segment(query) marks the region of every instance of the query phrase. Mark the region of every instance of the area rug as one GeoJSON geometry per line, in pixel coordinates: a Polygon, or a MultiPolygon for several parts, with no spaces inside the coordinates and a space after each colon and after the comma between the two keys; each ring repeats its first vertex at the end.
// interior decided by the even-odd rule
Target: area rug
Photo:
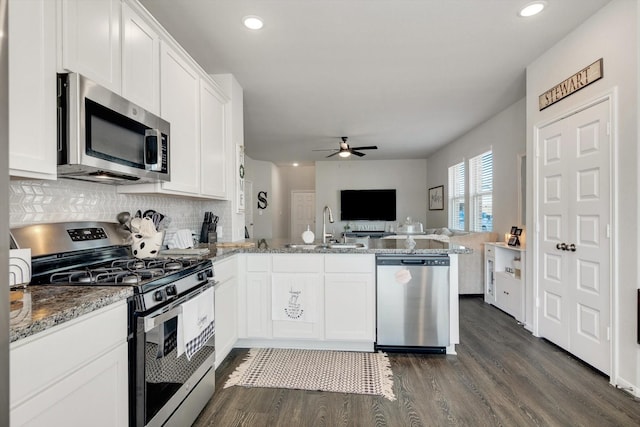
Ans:
{"type": "Polygon", "coordinates": [[[392,373],[389,360],[386,354],[381,352],[376,353],[314,350],[284,349],[251,349],[246,360],[242,362],[230,376],[223,388],[233,386],[279,388],[375,395],[382,396],[390,400],[395,400],[392,373]]]}

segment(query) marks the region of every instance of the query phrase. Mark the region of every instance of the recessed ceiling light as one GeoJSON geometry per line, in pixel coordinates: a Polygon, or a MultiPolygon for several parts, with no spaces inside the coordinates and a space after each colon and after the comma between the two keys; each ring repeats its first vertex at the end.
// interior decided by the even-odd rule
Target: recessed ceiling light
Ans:
{"type": "Polygon", "coordinates": [[[546,7],[546,2],[542,1],[537,1],[528,4],[523,7],[519,12],[519,16],[524,17],[528,17],[533,16],[540,13],[546,7]]]}
{"type": "Polygon", "coordinates": [[[257,30],[261,29],[264,25],[263,19],[259,17],[254,15],[248,15],[250,16],[245,16],[242,20],[244,26],[252,30],[257,30]]]}
{"type": "Polygon", "coordinates": [[[299,165],[300,164],[296,162],[296,163],[291,164],[295,167],[298,167],[299,165]]]}

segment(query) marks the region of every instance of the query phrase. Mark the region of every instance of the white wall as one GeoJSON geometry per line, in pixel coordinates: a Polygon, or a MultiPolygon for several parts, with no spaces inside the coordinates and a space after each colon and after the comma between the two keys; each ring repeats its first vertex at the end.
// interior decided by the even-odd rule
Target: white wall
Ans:
{"type": "Polygon", "coordinates": [[[273,238],[273,221],[276,210],[276,205],[272,188],[272,182],[275,166],[270,162],[254,160],[245,155],[245,179],[252,182],[253,194],[249,197],[247,197],[247,201],[253,203],[253,210],[254,230],[252,238],[273,238]],[[266,209],[257,209],[257,194],[262,191],[267,192],[267,205],[266,209]]]}
{"type": "MultiPolygon", "coordinates": [[[[527,67],[527,136],[528,180],[532,180],[534,147],[533,126],[548,122],[610,91],[617,89],[617,113],[614,119],[614,151],[612,174],[614,185],[614,227],[612,239],[614,253],[612,269],[617,277],[613,284],[612,309],[614,341],[618,344],[614,347],[613,357],[615,365],[611,381],[625,387],[634,386],[636,395],[640,395],[640,347],[636,342],[636,290],[638,286],[638,168],[639,164],[637,147],[638,139],[638,2],[634,0],[614,0],[527,67]],[[538,111],[538,96],[555,85],[600,58],[604,58],[604,78],[542,111],[538,111]]],[[[527,263],[534,266],[534,242],[530,235],[528,240],[527,263]]],[[[530,185],[527,196],[528,206],[533,206],[533,193],[530,185]]],[[[528,210],[527,223],[534,222],[533,210],[528,210]]],[[[532,283],[532,269],[528,269],[527,282],[532,283]]]]}
{"type": "Polygon", "coordinates": [[[523,98],[484,123],[478,126],[460,138],[448,144],[427,159],[427,187],[433,187],[444,184],[445,209],[441,211],[427,211],[427,221],[428,227],[445,227],[448,223],[448,208],[446,200],[448,196],[448,167],[492,149],[494,166],[494,191],[493,196],[494,230],[501,235],[509,231],[512,225],[521,225],[518,216],[518,155],[525,153],[526,145],[525,125],[526,119],[526,102],[523,98]]]}
{"type": "MultiPolygon", "coordinates": [[[[397,189],[397,221],[402,222],[409,215],[416,221],[426,223],[427,199],[427,188],[426,183],[427,169],[426,160],[422,159],[412,160],[396,160],[370,161],[359,159],[343,161],[324,161],[316,163],[316,236],[321,236],[322,230],[322,214],[325,204],[332,209],[336,223],[328,226],[327,231],[333,229],[335,233],[341,233],[345,224],[339,220],[339,197],[341,189],[397,189]]],[[[357,225],[366,222],[353,222],[357,225]]]]}

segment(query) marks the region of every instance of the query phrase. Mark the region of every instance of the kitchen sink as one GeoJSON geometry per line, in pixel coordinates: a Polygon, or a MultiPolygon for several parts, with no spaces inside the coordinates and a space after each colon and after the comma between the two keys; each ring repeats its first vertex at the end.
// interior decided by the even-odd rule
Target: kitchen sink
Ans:
{"type": "Polygon", "coordinates": [[[364,249],[366,248],[364,244],[362,243],[332,243],[327,245],[328,248],[335,249],[364,249]]]}
{"type": "Polygon", "coordinates": [[[332,243],[328,244],[285,244],[284,248],[297,249],[313,250],[320,249],[366,249],[365,245],[361,243],[332,243]]]}
{"type": "Polygon", "coordinates": [[[302,249],[311,250],[318,249],[322,248],[322,245],[310,244],[285,244],[284,246],[285,248],[296,249],[302,249]]]}

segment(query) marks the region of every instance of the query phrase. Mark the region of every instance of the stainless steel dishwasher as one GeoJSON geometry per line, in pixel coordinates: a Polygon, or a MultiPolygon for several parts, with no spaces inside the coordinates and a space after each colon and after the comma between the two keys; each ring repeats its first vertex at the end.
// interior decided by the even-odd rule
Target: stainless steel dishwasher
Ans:
{"type": "Polygon", "coordinates": [[[450,345],[449,314],[449,269],[450,263],[448,255],[427,256],[423,255],[380,255],[376,257],[377,269],[377,331],[376,348],[389,351],[413,351],[437,353],[446,353],[446,347],[450,345]]]}

